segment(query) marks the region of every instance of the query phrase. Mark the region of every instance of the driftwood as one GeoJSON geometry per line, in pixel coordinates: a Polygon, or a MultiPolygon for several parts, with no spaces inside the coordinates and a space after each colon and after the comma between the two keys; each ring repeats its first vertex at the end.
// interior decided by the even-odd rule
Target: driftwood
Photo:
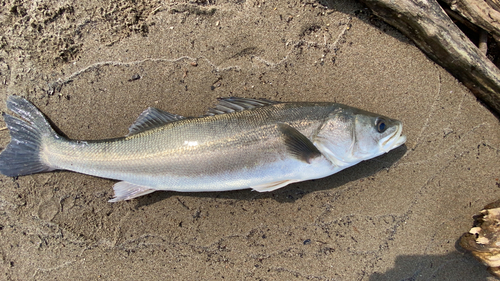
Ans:
{"type": "Polygon", "coordinates": [[[459,14],[473,24],[488,32],[498,43],[500,40],[500,1],[498,0],[443,0],[449,6],[451,10],[459,14]]]}
{"type": "Polygon", "coordinates": [[[471,252],[472,255],[487,266],[490,273],[496,277],[500,277],[500,200],[495,202],[488,204],[478,215],[474,216],[474,222],[473,226],[468,233],[464,233],[459,240],[459,245],[464,249],[471,252]]]}
{"type": "MultiPolygon", "coordinates": [[[[361,0],[381,19],[398,29],[415,43],[426,55],[446,69],[466,86],[493,111],[500,116],[500,71],[463,33],[453,22],[436,0],[361,0]]],[[[451,10],[461,15],[473,24],[480,26],[479,30],[483,29],[490,33],[496,40],[500,39],[500,13],[495,8],[499,0],[448,0],[451,10]],[[496,18],[486,18],[491,16],[492,14],[496,18]]]]}

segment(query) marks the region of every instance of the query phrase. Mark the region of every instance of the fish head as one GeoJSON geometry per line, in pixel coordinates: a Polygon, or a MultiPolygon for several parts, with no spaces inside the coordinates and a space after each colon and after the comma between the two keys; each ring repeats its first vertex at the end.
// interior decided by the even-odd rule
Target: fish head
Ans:
{"type": "Polygon", "coordinates": [[[341,106],[334,109],[328,116],[319,129],[313,141],[322,154],[333,163],[338,166],[351,166],[365,160],[370,159],[385,153],[405,143],[406,138],[402,133],[402,124],[400,121],[358,109],[345,106],[341,106]]]}

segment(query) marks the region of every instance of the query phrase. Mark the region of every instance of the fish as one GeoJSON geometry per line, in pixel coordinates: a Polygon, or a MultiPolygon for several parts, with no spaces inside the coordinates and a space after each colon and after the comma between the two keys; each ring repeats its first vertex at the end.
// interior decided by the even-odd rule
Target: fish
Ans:
{"type": "Polygon", "coordinates": [[[99,140],[75,140],[64,137],[53,129],[42,112],[27,100],[19,96],[13,95],[7,98],[6,105],[17,117],[4,112],[3,117],[12,138],[0,155],[0,173],[6,176],[15,177],[58,170],[65,170],[119,181],[113,185],[114,197],[108,202],[116,202],[128,200],[160,190],[182,192],[207,192],[251,189],[260,192],[270,192],[296,182],[326,177],[358,163],[378,156],[404,144],[407,136],[402,135],[402,122],[342,104],[327,102],[281,102],[268,100],[232,97],[218,99],[218,104],[199,117],[186,117],[150,107],[143,112],[129,128],[129,133],[123,137],[99,140]]]}

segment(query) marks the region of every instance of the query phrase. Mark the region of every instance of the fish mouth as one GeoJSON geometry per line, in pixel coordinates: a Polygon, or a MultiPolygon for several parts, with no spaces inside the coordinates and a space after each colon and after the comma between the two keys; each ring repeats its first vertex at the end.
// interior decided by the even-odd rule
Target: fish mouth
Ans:
{"type": "Polygon", "coordinates": [[[381,143],[381,150],[385,152],[387,152],[395,148],[400,146],[406,142],[406,136],[402,134],[403,127],[401,122],[398,122],[397,126],[397,130],[392,134],[382,139],[380,143],[381,143]]]}

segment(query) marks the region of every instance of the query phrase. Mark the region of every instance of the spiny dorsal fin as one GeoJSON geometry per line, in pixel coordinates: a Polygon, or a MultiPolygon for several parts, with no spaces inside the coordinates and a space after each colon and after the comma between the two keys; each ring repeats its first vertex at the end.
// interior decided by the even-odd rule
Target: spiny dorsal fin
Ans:
{"type": "Polygon", "coordinates": [[[129,128],[129,132],[128,136],[135,134],[154,128],[167,124],[167,123],[183,119],[185,119],[185,117],[179,115],[168,113],[170,112],[163,111],[153,107],[149,107],[149,108],[142,112],[133,124],[129,128]]]}
{"type": "Polygon", "coordinates": [[[282,123],[278,123],[278,128],[283,135],[285,144],[289,152],[296,158],[302,161],[310,164],[312,159],[321,156],[321,153],[311,141],[305,136],[297,130],[289,125],[282,123]]]}
{"type": "Polygon", "coordinates": [[[247,110],[273,104],[277,104],[281,102],[279,102],[263,99],[237,98],[239,97],[231,97],[227,98],[218,98],[219,103],[213,108],[210,108],[205,115],[207,116],[211,116],[215,115],[247,110]]]}

